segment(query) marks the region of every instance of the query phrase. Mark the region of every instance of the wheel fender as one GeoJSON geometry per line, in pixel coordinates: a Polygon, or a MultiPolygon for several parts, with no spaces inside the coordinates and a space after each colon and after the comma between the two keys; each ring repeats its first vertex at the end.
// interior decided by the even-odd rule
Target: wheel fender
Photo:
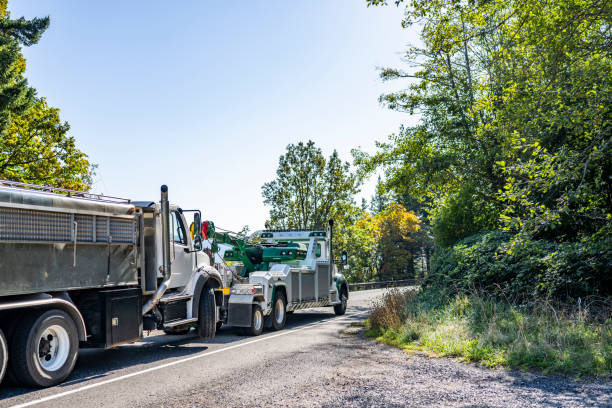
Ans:
{"type": "Polygon", "coordinates": [[[81,314],[75,305],[71,302],[62,297],[53,297],[49,296],[48,298],[42,298],[27,300],[17,300],[0,304],[0,311],[9,310],[13,310],[44,309],[57,308],[67,313],[73,320],[77,329],[79,341],[86,341],[87,339],[86,328],[84,320],[81,314]]]}
{"type": "Polygon", "coordinates": [[[203,267],[198,270],[199,275],[195,284],[193,293],[192,310],[192,318],[199,318],[199,304],[202,291],[206,286],[222,287],[222,283],[220,274],[215,268],[211,267],[203,267]]]}
{"type": "MultiPolygon", "coordinates": [[[[274,299],[276,292],[280,290],[284,291],[285,297],[285,301],[287,302],[288,301],[287,296],[287,290],[286,285],[283,281],[278,283],[274,284],[270,298],[270,302],[274,302],[274,299]]],[[[272,303],[270,303],[269,307],[271,308],[273,306],[272,303]]]]}

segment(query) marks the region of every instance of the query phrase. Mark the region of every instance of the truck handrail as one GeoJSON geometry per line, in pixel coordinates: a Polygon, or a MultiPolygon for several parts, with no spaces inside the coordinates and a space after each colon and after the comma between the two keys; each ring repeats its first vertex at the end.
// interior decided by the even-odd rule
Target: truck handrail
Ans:
{"type": "Polygon", "coordinates": [[[116,197],[68,189],[43,185],[39,185],[0,179],[0,185],[5,187],[29,190],[37,190],[39,193],[60,195],[73,198],[99,201],[104,202],[126,204],[130,204],[132,200],[123,198],[116,197]]]}

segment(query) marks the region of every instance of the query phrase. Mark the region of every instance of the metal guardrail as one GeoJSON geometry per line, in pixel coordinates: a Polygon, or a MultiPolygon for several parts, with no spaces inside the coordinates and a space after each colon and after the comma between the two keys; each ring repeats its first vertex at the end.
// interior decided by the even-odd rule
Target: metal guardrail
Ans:
{"type": "Polygon", "coordinates": [[[349,291],[355,291],[371,289],[384,288],[398,287],[407,286],[413,286],[420,285],[423,279],[403,279],[405,280],[382,281],[373,282],[355,283],[349,284],[349,291]]]}

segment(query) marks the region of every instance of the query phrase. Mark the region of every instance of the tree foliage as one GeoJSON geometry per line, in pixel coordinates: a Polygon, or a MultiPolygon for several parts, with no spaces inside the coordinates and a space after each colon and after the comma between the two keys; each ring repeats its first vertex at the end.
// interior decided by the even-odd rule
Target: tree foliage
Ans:
{"type": "Polygon", "coordinates": [[[416,238],[420,229],[420,221],[414,213],[406,210],[403,206],[395,202],[391,202],[379,212],[374,215],[363,211],[354,222],[345,224],[338,230],[337,239],[335,245],[341,250],[346,250],[348,254],[349,278],[353,281],[366,281],[375,279],[386,280],[415,277],[414,262],[419,253],[419,240],[416,238]]]}
{"type": "Polygon", "coordinates": [[[6,0],[0,0],[0,178],[87,191],[91,183],[93,168],[86,155],[76,147],[75,138],[68,136],[69,124],[60,121],[58,109],[49,106],[44,98],[37,98],[35,90],[29,86],[24,76],[25,68],[25,61],[21,53],[21,46],[35,45],[49,24],[49,17],[27,20],[23,18],[11,19],[6,9],[7,5],[6,0]]]}
{"type": "Polygon", "coordinates": [[[414,277],[414,261],[417,254],[417,247],[416,242],[413,236],[420,228],[419,221],[416,215],[412,212],[407,211],[404,207],[399,204],[392,202],[382,211],[374,216],[374,221],[376,226],[375,233],[375,238],[377,242],[379,261],[379,276],[381,280],[388,280],[401,278],[414,277]]]}
{"type": "Polygon", "coordinates": [[[334,219],[339,225],[348,220],[357,211],[353,196],[358,192],[358,182],[356,176],[350,172],[350,164],[341,160],[335,150],[326,161],[321,149],[315,146],[313,141],[308,142],[288,145],[286,153],[279,158],[279,164],[276,179],[263,185],[262,192],[265,204],[271,207],[270,212],[270,218],[267,223],[270,228],[294,228],[303,229],[326,228],[328,220],[334,219]]]}
{"type": "MultiPolygon", "coordinates": [[[[503,228],[507,231],[552,239],[570,239],[609,228],[612,193],[610,141],[612,134],[610,111],[612,104],[612,38],[610,34],[612,10],[608,2],[597,0],[476,1],[436,0],[415,0],[407,4],[404,26],[420,26],[422,45],[410,47],[404,56],[409,66],[404,70],[391,68],[382,70],[382,79],[407,81],[407,88],[381,97],[381,102],[392,109],[419,115],[422,120],[415,126],[402,128],[386,142],[379,144],[379,152],[372,156],[356,151],[356,161],[365,173],[381,166],[386,170],[387,186],[398,193],[422,198],[426,201],[438,244],[449,245],[479,230],[503,228]]],[[[378,5],[385,1],[371,0],[367,4],[378,5]]]]}

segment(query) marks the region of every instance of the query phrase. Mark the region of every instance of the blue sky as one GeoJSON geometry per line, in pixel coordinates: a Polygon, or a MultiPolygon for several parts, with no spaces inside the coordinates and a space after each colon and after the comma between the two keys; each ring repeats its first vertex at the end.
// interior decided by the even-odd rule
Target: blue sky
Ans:
{"type": "MultiPolygon", "coordinates": [[[[382,108],[376,100],[381,93],[401,87],[400,83],[382,84],[378,77],[377,66],[401,66],[401,54],[407,43],[415,41],[414,34],[401,28],[402,11],[394,7],[368,8],[362,0],[277,1],[256,2],[252,1],[137,1],[13,0],[8,3],[13,17],[51,16],[51,25],[38,44],[24,50],[30,84],[54,106],[60,108],[63,120],[68,121],[79,146],[98,167],[93,191],[138,200],[158,200],[160,184],[168,184],[171,200],[186,208],[200,208],[206,218],[225,228],[236,230],[247,224],[253,229],[261,229],[269,213],[260,194],[262,184],[273,179],[279,158],[287,144],[312,139],[328,155],[336,148],[343,160],[351,160],[350,149],[357,147],[374,152],[376,140],[383,140],[401,124],[412,123],[409,116],[382,108]]],[[[361,196],[369,197],[373,191],[373,180],[365,185],[361,196]]]]}

